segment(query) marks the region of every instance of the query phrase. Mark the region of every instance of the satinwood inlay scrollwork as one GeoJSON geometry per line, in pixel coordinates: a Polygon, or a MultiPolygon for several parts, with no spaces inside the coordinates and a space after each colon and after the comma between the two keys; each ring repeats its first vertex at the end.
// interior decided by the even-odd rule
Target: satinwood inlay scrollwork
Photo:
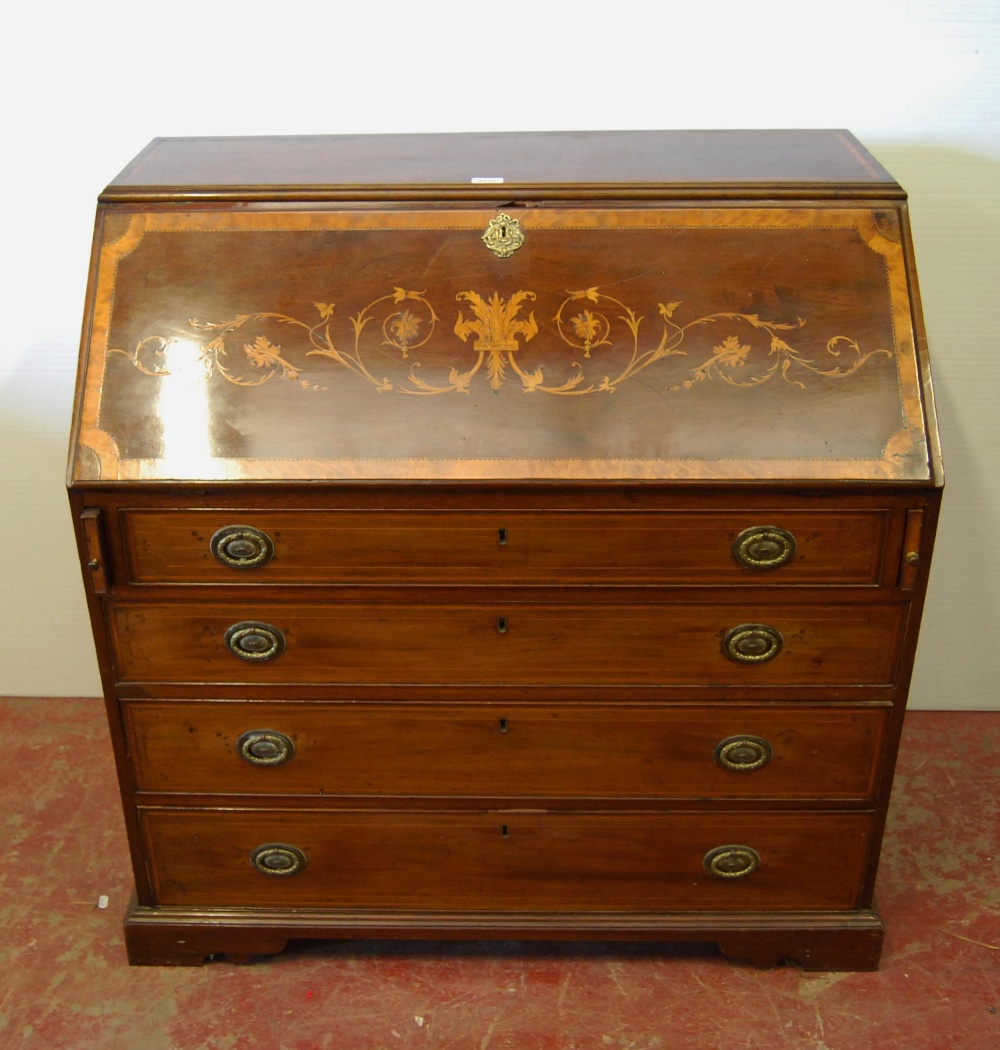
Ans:
{"type": "Polygon", "coordinates": [[[349,347],[335,345],[332,329],[336,304],[316,301],[319,321],[312,324],[290,315],[269,311],[241,314],[227,321],[189,320],[193,338],[169,340],[161,335],[144,336],[131,352],[113,348],[112,353],[125,354],[142,373],[160,377],[192,364],[239,386],[258,386],[272,379],[286,379],[316,392],[327,388],[302,376],[303,365],[293,364],[292,353],[326,358],[373,386],[376,392],[424,396],[450,393],[469,394],[475,375],[484,370],[489,387],[498,392],[512,377],[524,392],[569,396],[614,392],[619,386],[669,358],[686,360],[664,370],[661,392],[678,392],[712,380],[738,387],[757,387],[776,379],[803,389],[810,378],[843,379],[854,374],[876,355],[893,356],[889,349],[862,350],[857,340],[839,333],[827,339],[819,361],[791,343],[789,334],[805,328],[803,317],[791,322],[768,321],[757,314],[723,311],[707,314],[681,324],[673,318],[683,302],[657,302],[657,320],[648,320],[625,303],[593,287],[568,293],[545,328],[540,327],[530,306],[538,298],[533,291],[520,290],[505,298],[494,290],[488,297],[469,289],[456,295],[460,306],[452,331],[476,356],[467,369],[452,367],[436,377],[422,371],[418,353],[433,338],[439,318],[425,292],[399,288],[371,302],[349,318],[353,338],[349,347]],[[372,370],[371,359],[390,350],[410,364],[406,378],[394,382],[372,370]],[[526,368],[519,359],[523,347],[543,331],[576,353],[546,354],[543,344],[534,347],[538,365],[526,368]],[[287,350],[259,330],[287,327],[300,335],[302,346],[287,350]],[[234,346],[236,332],[243,340],[241,348],[234,346]]]}

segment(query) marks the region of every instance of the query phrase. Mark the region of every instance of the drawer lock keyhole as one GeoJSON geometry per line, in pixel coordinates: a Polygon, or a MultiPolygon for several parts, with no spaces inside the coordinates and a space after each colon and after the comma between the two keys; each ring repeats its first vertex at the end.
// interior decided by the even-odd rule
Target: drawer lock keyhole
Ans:
{"type": "Polygon", "coordinates": [[[496,621],[496,628],[498,633],[503,634],[507,633],[508,629],[508,619],[504,616],[499,616],[496,621]]]}

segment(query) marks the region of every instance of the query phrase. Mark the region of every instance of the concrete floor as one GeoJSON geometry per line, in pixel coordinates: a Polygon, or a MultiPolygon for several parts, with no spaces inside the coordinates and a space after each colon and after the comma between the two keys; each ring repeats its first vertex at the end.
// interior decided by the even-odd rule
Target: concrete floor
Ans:
{"type": "Polygon", "coordinates": [[[0,793],[4,831],[0,878],[0,1047],[87,1050],[371,1050],[421,1048],[460,1050],[681,1050],[692,1048],[848,1050],[852,1048],[990,1050],[1000,1046],[1000,713],[911,713],[908,717],[879,882],[879,902],[889,928],[881,971],[874,973],[806,974],[791,966],[763,972],[720,959],[710,947],[494,943],[319,943],[294,945],[284,954],[243,967],[217,961],[196,969],[128,968],[119,924],[130,893],[126,848],[101,703],[94,700],[0,699],[5,735],[0,793]]]}

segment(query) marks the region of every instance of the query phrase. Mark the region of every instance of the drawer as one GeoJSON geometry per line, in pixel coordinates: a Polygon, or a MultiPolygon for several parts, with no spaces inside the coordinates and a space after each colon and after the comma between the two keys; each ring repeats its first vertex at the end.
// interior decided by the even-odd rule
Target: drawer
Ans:
{"type": "Polygon", "coordinates": [[[343,603],[286,605],[232,602],[227,604],[110,604],[109,612],[119,677],[124,681],[278,684],[610,685],[615,684],[773,686],[885,685],[893,683],[905,604],[780,605],[775,603],[682,605],[419,604],[377,605],[343,603]],[[724,647],[734,647],[745,657],[738,660],[725,656],[724,647]],[[226,637],[249,659],[227,650],[226,637]]]}
{"type": "Polygon", "coordinates": [[[498,911],[718,910],[849,909],[856,907],[873,822],[869,814],[819,813],[627,814],[384,812],[175,811],[142,810],[142,827],[150,859],[157,904],[193,907],[296,907],[483,910],[498,911]],[[731,847],[716,867],[730,874],[712,874],[705,866],[719,847],[731,847]],[[273,866],[271,875],[255,869],[252,858],[262,867],[273,866]]]}
{"type": "Polygon", "coordinates": [[[525,706],[419,706],[220,702],[134,701],[123,704],[134,780],[138,790],[153,792],[296,794],[355,796],[659,797],[733,799],[865,799],[871,797],[888,709],[851,709],[743,707],[733,710],[650,709],[623,705],[614,709],[525,706]]]}
{"type": "Polygon", "coordinates": [[[121,514],[129,581],[144,584],[439,584],[500,583],[593,584],[709,584],[713,583],[874,585],[878,582],[887,516],[887,510],[810,512],[777,508],[762,511],[588,512],[449,512],[125,510],[121,514]]]}

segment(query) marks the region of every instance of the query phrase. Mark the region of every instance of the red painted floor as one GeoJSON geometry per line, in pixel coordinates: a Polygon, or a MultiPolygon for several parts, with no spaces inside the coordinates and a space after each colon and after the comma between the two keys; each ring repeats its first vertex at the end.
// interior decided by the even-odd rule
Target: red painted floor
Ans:
{"type": "Polygon", "coordinates": [[[384,1050],[646,1050],[810,1048],[814,1050],[1000,1048],[1000,713],[911,713],[908,717],[879,883],[879,900],[889,930],[880,973],[807,974],[791,967],[762,971],[724,961],[711,948],[500,943],[330,943],[294,945],[287,953],[243,967],[217,961],[199,969],[130,968],[126,964],[119,923],[130,891],[124,836],[100,702],[92,700],[0,700],[5,735],[0,786],[4,830],[0,881],[0,1047],[87,1050],[384,1050]],[[101,894],[111,898],[106,911],[95,906],[101,894]]]}

